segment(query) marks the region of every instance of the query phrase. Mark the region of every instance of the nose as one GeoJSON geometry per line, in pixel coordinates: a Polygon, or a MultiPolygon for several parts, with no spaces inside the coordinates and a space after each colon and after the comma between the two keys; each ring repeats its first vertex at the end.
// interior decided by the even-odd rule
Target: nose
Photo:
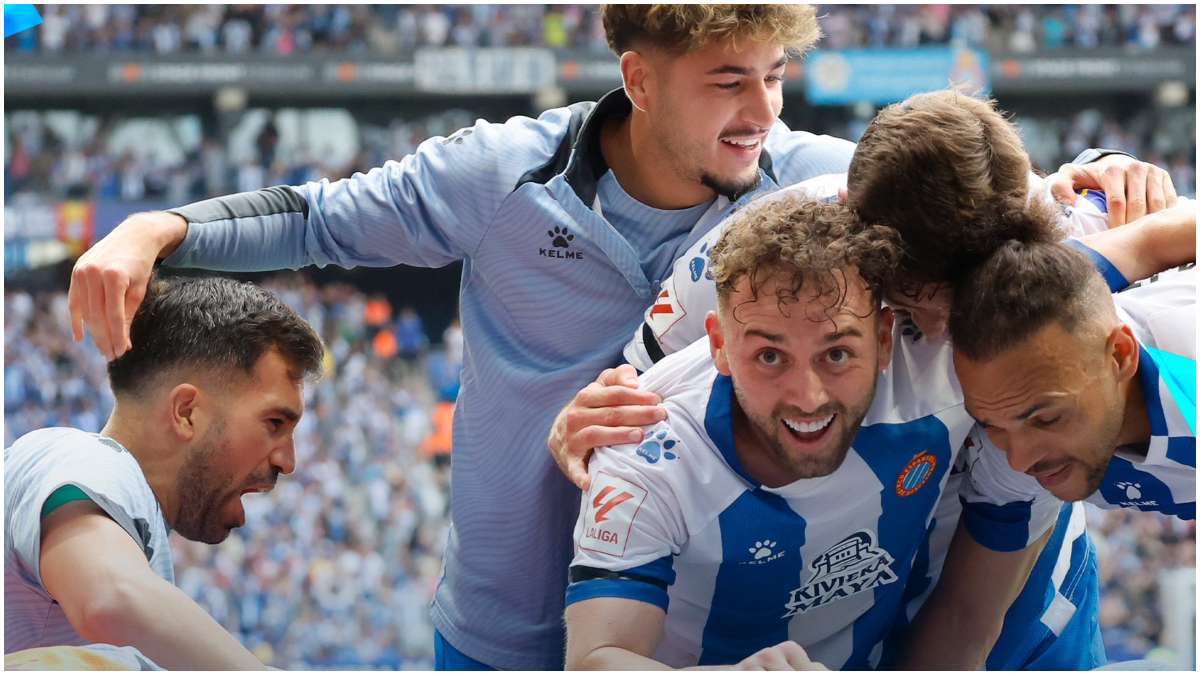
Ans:
{"type": "Polygon", "coordinates": [[[294,438],[289,435],[285,442],[271,452],[270,459],[271,465],[277,469],[281,473],[287,475],[292,473],[295,469],[295,461],[294,438]]]}
{"type": "Polygon", "coordinates": [[[782,106],[782,99],[780,89],[769,87],[766,82],[759,80],[754,84],[746,87],[746,98],[743,111],[744,120],[762,129],[768,129],[774,124],[782,106]]]}
{"type": "Polygon", "coordinates": [[[812,367],[800,369],[789,388],[788,395],[788,401],[801,410],[810,413],[814,413],[830,402],[831,398],[823,380],[812,367]]]}
{"type": "Polygon", "coordinates": [[[1026,473],[1044,457],[1045,453],[1039,450],[1036,443],[1027,434],[1007,433],[1003,442],[993,437],[993,441],[1000,447],[1005,450],[1010,466],[1019,473],[1026,473]]]}

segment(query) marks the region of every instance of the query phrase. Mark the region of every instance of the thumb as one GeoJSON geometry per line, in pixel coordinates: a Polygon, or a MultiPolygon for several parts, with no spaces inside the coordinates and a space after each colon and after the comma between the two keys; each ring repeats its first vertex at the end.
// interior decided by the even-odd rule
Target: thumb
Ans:
{"type": "Polygon", "coordinates": [[[621,384],[633,388],[638,388],[639,382],[636,369],[631,364],[621,364],[616,370],[616,375],[621,384]]]}
{"type": "Polygon", "coordinates": [[[1080,173],[1077,169],[1069,165],[1063,165],[1058,172],[1048,178],[1050,192],[1055,201],[1069,205],[1074,205],[1077,198],[1074,188],[1080,173]]]}

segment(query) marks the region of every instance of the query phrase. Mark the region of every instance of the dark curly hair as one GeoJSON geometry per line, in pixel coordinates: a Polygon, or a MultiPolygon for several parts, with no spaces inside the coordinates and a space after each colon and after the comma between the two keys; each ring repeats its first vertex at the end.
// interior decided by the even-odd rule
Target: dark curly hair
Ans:
{"type": "Polygon", "coordinates": [[[778,292],[780,305],[796,301],[802,289],[819,297],[832,292],[837,296],[831,307],[839,306],[846,299],[846,271],[855,270],[866,285],[875,306],[879,304],[884,290],[891,282],[901,254],[898,235],[890,228],[866,224],[847,206],[836,203],[821,203],[796,194],[777,194],[750,206],[731,218],[723,234],[711,252],[711,268],[719,299],[725,301],[743,277],[748,279],[753,300],[767,282],[782,275],[790,276],[790,282],[781,286],[778,292]]]}

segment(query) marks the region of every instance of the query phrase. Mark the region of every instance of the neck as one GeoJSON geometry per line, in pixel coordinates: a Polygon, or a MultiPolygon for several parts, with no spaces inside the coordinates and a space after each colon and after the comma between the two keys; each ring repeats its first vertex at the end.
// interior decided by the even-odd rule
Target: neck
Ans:
{"type": "Polygon", "coordinates": [[[1146,445],[1151,439],[1151,429],[1144,391],[1139,377],[1136,372],[1133,377],[1123,386],[1121,393],[1124,397],[1124,412],[1122,424],[1117,439],[1117,447],[1146,445]]]}
{"type": "Polygon", "coordinates": [[[153,423],[154,411],[130,403],[118,401],[111,416],[100,433],[116,441],[132,454],[139,465],[159,504],[169,527],[176,523],[179,507],[176,492],[176,484],[183,453],[165,450],[172,444],[162,438],[156,437],[150,429],[160,426],[153,423]]]}
{"type": "Polygon", "coordinates": [[[621,120],[607,119],[601,133],[601,149],[603,157],[621,186],[628,194],[644,204],[658,209],[671,210],[687,208],[712,200],[716,195],[713,191],[698,181],[680,176],[650,127],[646,114],[634,108],[628,116],[621,120]]]}

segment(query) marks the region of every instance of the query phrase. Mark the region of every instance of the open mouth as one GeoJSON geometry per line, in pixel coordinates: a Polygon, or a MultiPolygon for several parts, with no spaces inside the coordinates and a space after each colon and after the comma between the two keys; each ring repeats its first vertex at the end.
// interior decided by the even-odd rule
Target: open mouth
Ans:
{"type": "Polygon", "coordinates": [[[719,139],[721,143],[735,150],[742,152],[750,153],[758,151],[761,147],[762,141],[761,137],[748,138],[728,137],[723,137],[719,139]]]}
{"type": "Polygon", "coordinates": [[[804,443],[810,443],[822,440],[832,427],[833,420],[837,417],[836,413],[823,418],[805,421],[786,419],[781,420],[794,438],[804,443]]]}

